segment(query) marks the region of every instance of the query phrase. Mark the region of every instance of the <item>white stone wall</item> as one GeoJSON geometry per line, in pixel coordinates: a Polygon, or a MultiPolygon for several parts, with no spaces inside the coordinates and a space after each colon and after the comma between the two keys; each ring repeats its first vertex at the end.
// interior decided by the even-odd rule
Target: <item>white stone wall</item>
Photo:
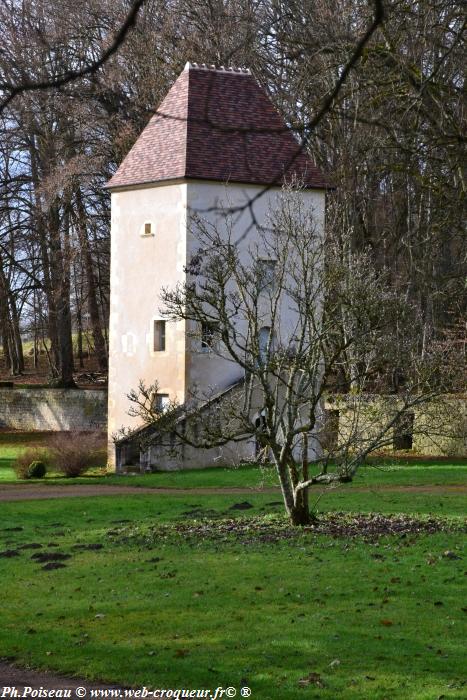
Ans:
{"type": "MultiPolygon", "coordinates": [[[[111,438],[121,427],[136,427],[136,420],[128,416],[129,402],[126,395],[143,379],[147,385],[157,380],[160,392],[181,403],[185,401],[189,388],[195,386],[204,390],[207,396],[230,385],[242,376],[242,369],[230,360],[200,351],[200,344],[188,339],[185,322],[167,322],[166,352],[152,352],[152,327],[154,319],[161,318],[160,290],[185,281],[185,267],[190,254],[198,245],[189,230],[188,213],[193,212],[210,220],[222,229],[226,224],[225,217],[218,208],[242,207],[264,189],[254,186],[213,182],[191,181],[175,184],[144,186],[112,192],[110,334],[108,427],[109,437],[109,462],[114,462],[114,446],[111,438]],[[152,235],[144,235],[145,223],[151,224],[152,235]]],[[[251,213],[246,207],[235,219],[235,232],[244,259],[251,255],[251,249],[260,239],[255,228],[251,228],[251,213]]],[[[254,216],[259,225],[267,225],[271,210],[276,207],[281,190],[276,188],[259,197],[254,206],[254,216]]],[[[324,219],[324,190],[312,190],[302,193],[308,205],[314,208],[318,226],[322,228],[324,219]]],[[[284,311],[280,323],[280,335],[287,337],[293,322],[284,311]]]]}
{"type": "Polygon", "coordinates": [[[129,403],[127,397],[129,391],[137,388],[140,379],[149,384],[158,379],[161,393],[168,393],[173,398],[183,402],[185,394],[185,323],[167,323],[166,352],[153,352],[152,326],[154,319],[160,318],[160,289],[184,280],[184,266],[186,262],[186,183],[140,188],[112,193],[111,244],[111,279],[109,353],[109,403],[108,407],[109,457],[113,461],[114,446],[110,437],[122,427],[135,426],[135,420],[128,416],[129,403]],[[148,236],[143,235],[145,222],[151,222],[153,234],[148,236]]]}
{"type": "MultiPolygon", "coordinates": [[[[279,197],[283,194],[280,188],[274,188],[254,199],[265,190],[260,186],[197,181],[189,184],[187,196],[188,210],[215,225],[218,230],[225,231],[227,227],[226,218],[221,210],[239,209],[232,217],[233,223],[233,239],[238,242],[241,261],[248,265],[253,252],[257,247],[261,252],[261,238],[255,225],[251,227],[252,213],[246,205],[253,200],[253,217],[258,226],[270,227],[270,216],[279,206],[279,197]]],[[[214,393],[230,385],[242,376],[242,370],[231,360],[212,353],[200,352],[200,343],[194,342],[188,345],[187,385],[203,388],[214,393]]],[[[307,190],[302,193],[307,208],[313,211],[317,229],[324,231],[325,190],[307,190]]],[[[286,344],[291,336],[295,323],[295,318],[290,312],[285,295],[278,326],[275,330],[280,342],[286,344]]],[[[199,248],[199,243],[194,232],[189,231],[187,239],[187,259],[199,248]]],[[[241,329],[242,323],[240,318],[237,326],[241,329]]],[[[266,311],[264,325],[268,325],[266,311]]]]}

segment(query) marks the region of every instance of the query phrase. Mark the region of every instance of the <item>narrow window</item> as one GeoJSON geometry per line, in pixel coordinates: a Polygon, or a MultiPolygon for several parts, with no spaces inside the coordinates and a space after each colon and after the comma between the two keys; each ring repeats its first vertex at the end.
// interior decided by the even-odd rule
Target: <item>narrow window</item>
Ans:
{"type": "Polygon", "coordinates": [[[393,439],[393,450],[411,450],[413,446],[414,413],[407,413],[400,416],[394,426],[393,439]]]}
{"type": "Polygon", "coordinates": [[[203,352],[211,352],[214,348],[215,338],[216,332],[216,328],[215,324],[207,322],[202,322],[201,327],[201,348],[203,352]]]}
{"type": "Polygon", "coordinates": [[[156,352],[165,351],[166,347],[166,322],[162,320],[154,321],[153,338],[153,350],[156,352]]]}
{"type": "Polygon", "coordinates": [[[276,269],[277,261],[270,259],[260,259],[258,262],[258,287],[260,292],[272,292],[275,290],[276,282],[276,269]]]}
{"type": "Polygon", "coordinates": [[[160,413],[164,412],[167,408],[169,404],[169,394],[156,393],[154,397],[153,403],[153,407],[155,411],[160,413]]]}
{"type": "MultiPolygon", "coordinates": [[[[271,327],[262,327],[259,332],[258,342],[259,348],[259,360],[263,363],[267,360],[267,356],[268,344],[271,331],[271,327]]],[[[273,339],[271,339],[270,351],[273,349],[273,339]]]]}
{"type": "Polygon", "coordinates": [[[152,231],[152,225],[150,222],[146,222],[144,225],[144,234],[147,235],[151,235],[152,231]]]}

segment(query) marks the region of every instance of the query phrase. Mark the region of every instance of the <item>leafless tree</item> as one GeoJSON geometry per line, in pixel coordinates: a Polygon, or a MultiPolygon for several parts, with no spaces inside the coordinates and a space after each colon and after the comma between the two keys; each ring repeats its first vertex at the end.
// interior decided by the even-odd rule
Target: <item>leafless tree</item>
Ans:
{"type": "MultiPolygon", "coordinates": [[[[230,225],[226,233],[198,218],[193,226],[200,250],[190,259],[187,284],[164,290],[162,300],[167,318],[187,321],[190,334],[199,341],[200,329],[212,328],[211,352],[236,364],[243,373],[244,380],[219,396],[211,389],[194,387],[185,405],[166,407],[164,413],[152,402],[154,387],[141,386],[130,395],[130,413],[154,428],[143,435],[149,442],[144,449],[170,433],[183,443],[204,449],[255,439],[261,453],[275,464],[287,514],[295,525],[309,523],[308,491],[311,487],[350,481],[368,454],[392,443],[394,430],[406,416],[446,391],[453,376],[446,372],[446,350],[432,344],[421,357],[418,346],[419,321],[415,308],[390,286],[387,271],[376,271],[369,255],[355,252],[343,259],[341,244],[317,231],[312,212],[304,205],[300,192],[287,191],[258,244],[238,244],[230,225]],[[333,445],[325,448],[324,401],[332,397],[344,418],[333,445]],[[405,379],[397,395],[381,400],[377,398],[386,369],[397,363],[405,379]],[[343,368],[353,376],[350,391],[344,396],[337,394],[336,381],[343,368]],[[264,258],[276,261],[274,268],[264,267],[264,258]]],[[[428,432],[427,419],[416,429],[428,432]]]]}
{"type": "MultiPolygon", "coordinates": [[[[16,322],[21,333],[35,316],[48,339],[51,374],[68,384],[73,370],[70,335],[78,325],[73,290],[82,289],[81,309],[89,324],[100,367],[105,367],[108,287],[109,203],[101,188],[131,146],[187,60],[249,66],[306,147],[336,188],[328,199],[328,222],[352,252],[367,252],[376,268],[389,270],[392,285],[415,306],[424,326],[419,339],[421,347],[462,324],[465,318],[465,183],[463,165],[465,157],[465,20],[462,2],[427,0],[409,5],[391,0],[363,3],[352,0],[291,0],[286,3],[276,0],[149,0],[134,2],[99,0],[78,4],[63,0],[53,2],[0,2],[3,44],[0,56],[0,99],[4,102],[1,122],[2,160],[0,247],[3,275],[9,286],[10,332],[16,322]]],[[[12,363],[18,371],[22,361],[12,363]]]]}
{"type": "Polygon", "coordinates": [[[76,34],[76,10],[71,3],[58,3],[54,9],[58,11],[61,21],[54,26],[61,28],[52,38],[45,33],[41,25],[46,17],[42,4],[25,1],[19,4],[3,0],[0,15],[2,23],[9,31],[4,34],[5,39],[0,62],[0,114],[5,110],[15,97],[27,92],[60,88],[72,82],[95,73],[116,53],[125,40],[128,33],[134,26],[139,12],[145,0],[134,0],[117,31],[109,40],[104,34],[102,46],[89,45],[90,27],[81,26],[76,34]],[[58,53],[52,62],[52,74],[42,72],[43,67],[34,59],[29,61],[22,46],[20,61],[17,44],[23,42],[26,37],[38,38],[51,54],[58,53]],[[67,49],[65,56],[63,52],[64,45],[67,49]]]}

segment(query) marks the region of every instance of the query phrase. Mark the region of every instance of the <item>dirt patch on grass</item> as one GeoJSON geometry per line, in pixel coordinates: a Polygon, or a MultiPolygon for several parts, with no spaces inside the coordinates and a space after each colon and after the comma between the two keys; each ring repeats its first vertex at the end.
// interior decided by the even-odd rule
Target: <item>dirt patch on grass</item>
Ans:
{"type": "Polygon", "coordinates": [[[59,569],[64,568],[67,566],[59,562],[55,562],[50,562],[41,567],[42,570],[47,571],[59,569]]]}
{"type": "MultiPolygon", "coordinates": [[[[155,495],[230,495],[275,494],[279,493],[279,487],[256,488],[252,487],[208,488],[193,488],[189,489],[160,487],[141,487],[106,485],[82,485],[52,486],[46,484],[24,485],[8,484],[0,487],[0,501],[37,500],[57,498],[105,496],[125,495],[127,494],[136,495],[148,494],[155,495]]],[[[392,485],[358,486],[346,484],[337,488],[358,493],[381,492],[412,493],[446,495],[453,493],[467,493],[467,485],[463,484],[451,485],[392,485]]],[[[313,489],[314,493],[320,489],[313,489]]]]}
{"type": "MultiPolygon", "coordinates": [[[[105,689],[123,689],[118,686],[92,682],[76,678],[66,677],[47,672],[41,672],[30,669],[22,669],[7,662],[0,661],[0,682],[9,686],[17,686],[20,690],[24,687],[30,687],[35,690],[42,688],[59,690],[67,690],[76,691],[77,688],[86,688],[86,690],[105,689]]],[[[75,692],[71,692],[71,698],[75,698],[82,697],[82,695],[78,696],[75,692]]]]}
{"type": "Polygon", "coordinates": [[[72,555],[68,554],[59,552],[55,552],[53,553],[38,553],[31,556],[31,560],[32,559],[40,563],[63,561],[70,559],[72,555]]]}
{"type": "Polygon", "coordinates": [[[284,515],[278,515],[273,517],[225,518],[221,520],[208,518],[171,524],[159,524],[151,526],[128,526],[107,531],[107,537],[116,543],[153,544],[167,538],[181,538],[185,541],[237,542],[243,545],[302,540],[314,535],[326,535],[340,540],[361,539],[370,543],[377,543],[382,537],[393,536],[408,543],[420,535],[442,532],[465,531],[465,527],[460,523],[441,518],[416,518],[405,515],[386,515],[377,513],[363,514],[353,514],[337,512],[324,514],[307,526],[297,528],[292,526],[284,515]]]}

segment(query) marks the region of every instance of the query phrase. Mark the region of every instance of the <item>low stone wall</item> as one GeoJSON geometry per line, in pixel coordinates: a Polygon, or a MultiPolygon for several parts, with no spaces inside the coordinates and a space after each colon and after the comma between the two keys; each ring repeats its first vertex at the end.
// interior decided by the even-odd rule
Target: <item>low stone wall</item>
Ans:
{"type": "Polygon", "coordinates": [[[100,390],[74,389],[22,388],[0,388],[0,429],[13,429],[27,431],[69,431],[106,430],[107,422],[107,392],[100,390]]]}
{"type": "MultiPolygon", "coordinates": [[[[429,403],[416,406],[407,413],[411,416],[410,425],[398,430],[396,427],[388,433],[389,443],[378,451],[390,454],[395,450],[405,453],[433,456],[467,457],[467,398],[463,395],[446,395],[437,398],[429,403]],[[399,431],[400,436],[409,438],[407,447],[397,447],[396,437],[399,431]]],[[[355,413],[358,412],[359,424],[358,430],[361,440],[368,440],[393,418],[394,413],[400,410],[400,400],[397,395],[385,396],[368,395],[363,398],[348,396],[336,396],[326,403],[326,409],[337,414],[335,428],[338,432],[340,441],[345,442],[352,430],[355,430],[355,413]]]]}

